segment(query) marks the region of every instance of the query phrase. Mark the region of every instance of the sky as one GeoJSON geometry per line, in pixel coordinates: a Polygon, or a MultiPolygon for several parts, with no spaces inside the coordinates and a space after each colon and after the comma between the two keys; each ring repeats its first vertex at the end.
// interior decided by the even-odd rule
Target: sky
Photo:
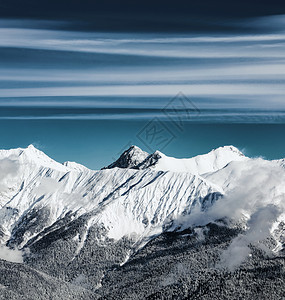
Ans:
{"type": "Polygon", "coordinates": [[[168,155],[179,157],[186,157],[207,152],[216,147],[232,143],[253,156],[263,156],[270,159],[285,157],[282,131],[285,126],[285,5],[276,1],[214,1],[187,1],[144,3],[136,3],[132,1],[82,1],[25,1],[1,1],[0,10],[0,148],[24,147],[33,144],[60,162],[68,160],[76,161],[96,170],[111,162],[129,145],[136,144],[148,152],[158,149],[168,155]],[[154,136],[155,131],[161,134],[154,136]]]}

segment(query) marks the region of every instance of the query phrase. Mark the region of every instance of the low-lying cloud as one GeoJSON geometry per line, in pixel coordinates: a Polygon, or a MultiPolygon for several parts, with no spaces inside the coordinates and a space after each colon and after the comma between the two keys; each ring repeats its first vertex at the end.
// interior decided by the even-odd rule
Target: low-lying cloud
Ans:
{"type": "Polygon", "coordinates": [[[40,182],[40,184],[36,187],[34,191],[37,196],[38,197],[39,197],[45,194],[51,194],[56,192],[62,185],[61,183],[50,177],[43,177],[40,182]]]}
{"type": "Polygon", "coordinates": [[[10,249],[7,247],[3,245],[0,245],[0,259],[5,260],[11,262],[20,263],[24,262],[23,261],[22,251],[14,249],[10,249]]]}
{"type": "MultiPolygon", "coordinates": [[[[274,222],[276,222],[281,213],[281,211],[277,206],[268,204],[266,207],[259,208],[250,218],[247,223],[248,229],[245,234],[241,234],[233,240],[228,248],[223,252],[222,251],[221,260],[218,266],[227,268],[231,271],[234,271],[240,264],[248,258],[251,252],[250,245],[252,244],[256,246],[260,246],[257,243],[269,237],[274,222]]],[[[268,250],[265,252],[270,253],[270,249],[266,249],[264,244],[261,250],[268,250]]]]}
{"type": "Polygon", "coordinates": [[[205,225],[211,222],[215,222],[220,219],[226,219],[237,224],[243,220],[244,232],[236,237],[225,251],[221,255],[221,260],[218,267],[225,267],[232,271],[248,258],[251,251],[249,246],[254,245],[269,253],[272,251],[259,243],[273,234],[273,229],[276,228],[276,223],[284,220],[285,214],[285,169],[275,162],[271,162],[260,159],[254,159],[249,161],[231,163],[225,168],[208,177],[208,180],[214,181],[224,179],[225,183],[230,181],[232,185],[225,191],[225,195],[214,203],[207,211],[201,211],[200,206],[195,207],[188,218],[183,220],[184,227],[191,226],[205,225]]]}
{"type": "Polygon", "coordinates": [[[19,167],[18,163],[15,160],[7,158],[5,158],[0,160],[0,181],[1,181],[8,176],[12,176],[16,175],[19,167]]]}
{"type": "Polygon", "coordinates": [[[19,166],[18,162],[12,159],[8,158],[5,158],[0,160],[0,191],[4,190],[2,189],[7,189],[7,185],[5,181],[12,177],[15,177],[17,174],[19,167],[19,166]]]}

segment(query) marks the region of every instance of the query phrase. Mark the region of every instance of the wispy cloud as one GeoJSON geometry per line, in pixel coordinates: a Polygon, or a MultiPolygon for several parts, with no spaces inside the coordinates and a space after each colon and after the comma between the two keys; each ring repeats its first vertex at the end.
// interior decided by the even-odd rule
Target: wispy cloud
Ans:
{"type": "Polygon", "coordinates": [[[25,88],[13,89],[1,89],[1,96],[6,98],[11,97],[18,97],[63,96],[138,96],[170,96],[174,95],[179,91],[196,96],[199,95],[242,95],[240,94],[249,95],[285,95],[285,86],[282,84],[274,84],[274,89],[270,89],[265,85],[261,86],[258,84],[191,84],[187,85],[183,84],[164,85],[158,84],[160,85],[119,85],[93,86],[71,87],[67,88],[63,87],[32,88],[32,89],[25,88]]]}
{"type": "Polygon", "coordinates": [[[99,33],[90,33],[52,30],[20,28],[0,28],[0,47],[10,47],[34,49],[64,51],[68,51],[111,54],[160,57],[195,58],[244,57],[285,57],[284,51],[285,33],[271,33],[255,35],[221,35],[209,36],[205,35],[201,36],[162,35],[158,37],[148,34],[140,34],[135,37],[131,34],[99,33]],[[271,46],[266,49],[258,46],[266,46],[271,42],[271,46]]]}
{"type": "MultiPolygon", "coordinates": [[[[64,105],[82,107],[108,107],[113,104],[117,107],[126,107],[130,102],[135,108],[140,106],[140,98],[173,97],[180,91],[189,96],[198,99],[207,98],[211,101],[197,103],[202,107],[239,107],[284,109],[285,91],[285,32],[282,28],[285,18],[281,15],[279,18],[271,17],[266,19],[268,25],[262,34],[207,34],[202,35],[172,34],[141,34],[102,32],[81,32],[58,30],[29,28],[14,20],[12,23],[2,20],[0,24],[0,106],[57,106],[64,105]],[[105,99],[98,100],[98,97],[119,97],[121,101],[114,104],[105,99]],[[85,97],[97,97],[96,99],[86,101],[85,97]]],[[[261,18],[247,21],[255,26],[265,23],[261,18]]],[[[161,105],[152,99],[147,105],[157,107],[161,105]]]]}

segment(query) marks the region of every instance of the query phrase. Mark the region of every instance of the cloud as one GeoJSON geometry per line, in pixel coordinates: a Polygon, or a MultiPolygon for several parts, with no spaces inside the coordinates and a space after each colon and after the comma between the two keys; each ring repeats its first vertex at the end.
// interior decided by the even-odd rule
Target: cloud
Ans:
{"type": "Polygon", "coordinates": [[[30,97],[75,96],[137,96],[135,95],[144,96],[172,96],[177,94],[177,91],[182,91],[193,96],[207,95],[205,96],[218,95],[244,95],[253,95],[258,96],[267,95],[269,96],[284,95],[285,91],[284,84],[275,84],[274,90],[269,90],[267,85],[260,86],[259,84],[244,84],[238,83],[234,84],[232,83],[228,84],[224,83],[222,84],[193,84],[189,85],[185,84],[169,84],[161,85],[163,84],[153,85],[149,84],[143,85],[105,85],[93,87],[94,86],[86,86],[72,87],[68,88],[64,87],[33,88],[29,89],[25,88],[11,89],[1,89],[1,97],[30,97]]]}
{"type": "MultiPolygon", "coordinates": [[[[206,34],[154,34],[142,33],[138,34],[106,32],[92,32],[40,29],[44,27],[27,23],[31,28],[27,28],[19,22],[3,20],[0,24],[0,106],[29,107],[33,106],[66,107],[109,107],[115,103],[110,98],[121,98],[121,102],[113,106],[119,108],[128,106],[139,107],[143,102],[144,107],[156,106],[162,108],[161,103],[156,104],[155,100],[163,97],[170,99],[180,91],[194,98],[199,108],[230,108],[271,109],[284,110],[285,80],[285,32],[275,31],[275,27],[256,35],[231,33],[223,34],[214,34],[210,32],[206,34]],[[22,48],[25,55],[18,55],[22,48]],[[141,97],[152,101],[141,101],[141,97]],[[8,51],[7,47],[14,48],[8,51]]],[[[61,115],[52,109],[32,114],[32,110],[12,110],[8,113],[2,112],[0,119],[43,120],[59,119],[63,120],[70,119],[82,120],[149,119],[155,115],[140,111],[133,113],[114,112],[82,114],[78,113],[61,115]]],[[[205,123],[213,122],[236,123],[285,123],[284,114],[270,115],[229,114],[225,115],[220,111],[221,118],[210,113],[200,115],[199,121],[205,123]]],[[[272,24],[284,20],[284,16],[278,20],[272,18],[272,24]]],[[[160,113],[155,116],[161,117],[160,113]]]]}
{"type": "MultiPolygon", "coordinates": [[[[247,223],[248,229],[245,234],[241,234],[232,241],[230,245],[226,250],[222,252],[220,264],[219,262],[218,267],[227,267],[230,271],[234,271],[238,267],[250,256],[251,251],[249,247],[250,244],[254,244],[259,247],[256,243],[264,240],[270,236],[270,232],[274,224],[282,212],[277,206],[268,204],[267,206],[259,208],[250,218],[247,223]]],[[[263,244],[262,250],[268,250],[265,252],[269,253],[271,249],[267,249],[263,244]]]]}
{"type": "Polygon", "coordinates": [[[130,34],[102,33],[93,33],[53,30],[14,28],[2,28],[0,30],[0,47],[11,47],[32,49],[62,51],[66,51],[108,54],[159,57],[182,58],[198,58],[253,57],[284,57],[284,46],[280,49],[279,45],[285,42],[285,34],[272,32],[258,35],[202,35],[198,36],[194,35],[162,35],[154,36],[150,34],[140,34],[135,37],[130,34]],[[266,45],[271,42],[271,48],[263,49],[256,46],[261,45],[266,45]],[[272,48],[275,45],[278,51],[272,48]]]}
{"type": "Polygon", "coordinates": [[[1,181],[5,178],[9,177],[10,176],[15,176],[17,173],[19,166],[17,162],[17,161],[7,158],[5,158],[0,160],[0,181],[1,181]]]}
{"type": "Polygon", "coordinates": [[[34,191],[38,198],[39,197],[45,194],[52,194],[62,187],[62,184],[50,177],[43,177],[40,182],[40,183],[34,190],[34,191]]]}
{"type": "Polygon", "coordinates": [[[6,181],[16,176],[19,168],[19,166],[18,162],[12,159],[8,158],[5,158],[0,160],[0,191],[4,189],[7,189],[7,186],[6,181]]]}
{"type": "Polygon", "coordinates": [[[243,27],[245,26],[253,28],[259,30],[267,31],[284,32],[285,19],[285,15],[280,14],[278,15],[264,16],[256,18],[252,18],[242,22],[239,22],[239,26],[243,27]]]}
{"type": "Polygon", "coordinates": [[[221,170],[212,175],[207,177],[207,179],[222,186],[225,185],[228,180],[233,183],[222,198],[216,201],[214,205],[210,207],[206,213],[200,211],[200,207],[195,208],[193,216],[190,217],[193,223],[197,223],[197,225],[204,225],[208,222],[225,217],[238,221],[244,216],[251,217],[257,210],[267,206],[269,204],[283,208],[285,198],[285,187],[283,183],[285,182],[285,169],[273,162],[268,161],[258,158],[241,162],[233,162],[221,170]]]}
{"type": "MultiPolygon", "coordinates": [[[[58,97],[54,102],[73,97],[103,97],[107,96],[116,97],[158,97],[162,96],[171,97],[180,92],[196,97],[209,97],[215,104],[217,99],[223,97],[231,97],[228,103],[232,104],[231,98],[240,98],[243,102],[240,106],[260,108],[266,105],[284,110],[285,50],[285,32],[270,30],[257,35],[229,33],[221,35],[213,34],[153,34],[141,33],[136,35],[129,33],[69,31],[25,28],[15,21],[5,24],[5,19],[0,25],[0,78],[2,82],[0,88],[2,105],[11,104],[10,99],[16,98],[31,107],[30,99],[38,97],[39,102],[46,103],[45,97],[58,97]],[[24,49],[25,55],[19,55],[19,49],[24,49]],[[7,52],[7,48],[12,46],[13,50],[7,52]]],[[[285,19],[283,15],[278,22],[285,19]]],[[[271,19],[274,24],[277,20],[271,19]]],[[[220,108],[223,104],[217,104],[220,108]]]]}
{"type": "Polygon", "coordinates": [[[276,245],[279,241],[272,230],[276,228],[276,224],[285,219],[285,169],[274,162],[266,161],[259,158],[241,162],[232,162],[223,169],[218,171],[212,175],[207,176],[207,179],[217,184],[222,185],[226,189],[223,197],[219,199],[210,207],[205,211],[201,211],[201,207],[197,204],[192,210],[190,215],[177,221],[178,223],[183,224],[183,229],[192,226],[196,226],[205,225],[211,222],[215,222],[220,219],[229,219],[231,224],[239,224],[243,219],[245,228],[244,233],[237,236],[231,243],[228,248],[221,255],[221,260],[218,266],[226,267],[232,271],[248,258],[250,251],[249,245],[253,244],[268,253],[272,251],[259,243],[272,235],[276,238],[276,245]]]}
{"type": "Polygon", "coordinates": [[[3,245],[0,245],[0,259],[6,260],[6,261],[18,263],[23,263],[23,258],[22,253],[20,250],[16,250],[10,249],[7,247],[3,245]]]}

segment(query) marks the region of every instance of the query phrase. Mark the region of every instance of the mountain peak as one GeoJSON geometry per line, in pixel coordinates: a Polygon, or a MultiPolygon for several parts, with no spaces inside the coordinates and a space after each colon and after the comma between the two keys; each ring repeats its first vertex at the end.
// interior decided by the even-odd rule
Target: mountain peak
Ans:
{"type": "Polygon", "coordinates": [[[34,145],[30,144],[27,148],[21,149],[23,153],[25,153],[31,157],[38,157],[36,158],[42,157],[46,158],[47,156],[44,152],[36,148],[34,145]]]}
{"type": "Polygon", "coordinates": [[[27,148],[21,149],[22,151],[23,152],[31,156],[43,157],[47,157],[47,155],[42,151],[36,148],[34,145],[30,144],[27,148]]]}
{"type": "Polygon", "coordinates": [[[145,160],[149,155],[148,153],[142,150],[138,147],[134,145],[133,144],[130,148],[123,152],[119,158],[114,162],[108,166],[101,169],[109,169],[117,167],[120,168],[135,168],[145,160]]]}
{"type": "Polygon", "coordinates": [[[36,147],[35,148],[33,144],[30,144],[27,148],[27,149],[34,150],[38,150],[36,147]]]}
{"type": "Polygon", "coordinates": [[[30,144],[27,148],[20,148],[13,150],[9,150],[11,151],[15,151],[10,153],[15,155],[15,154],[20,157],[24,161],[34,164],[40,165],[44,167],[60,170],[66,170],[66,167],[52,159],[42,151],[36,148],[34,145],[30,144]]]}
{"type": "Polygon", "coordinates": [[[239,155],[243,157],[245,156],[237,147],[230,145],[226,146],[225,146],[214,149],[211,151],[218,152],[232,152],[239,155]]]}

